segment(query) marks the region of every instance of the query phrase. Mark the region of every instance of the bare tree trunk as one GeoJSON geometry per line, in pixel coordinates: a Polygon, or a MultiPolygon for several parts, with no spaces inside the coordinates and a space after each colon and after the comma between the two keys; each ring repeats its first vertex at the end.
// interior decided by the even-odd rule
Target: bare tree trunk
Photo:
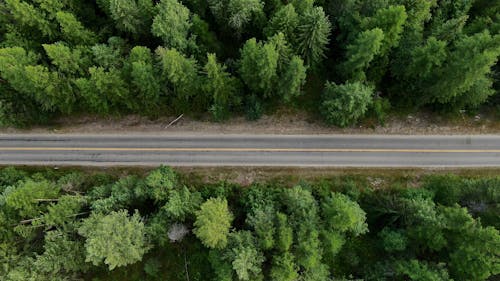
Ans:
{"type": "MultiPolygon", "coordinates": [[[[27,224],[32,222],[35,221],[42,219],[41,217],[37,218],[36,218],[24,220],[20,221],[20,224],[27,224]]],[[[66,216],[66,218],[79,216],[82,215],[90,213],[91,212],[83,212],[81,213],[74,214],[72,215],[66,216]]]]}
{"type": "Polygon", "coordinates": [[[188,268],[187,264],[186,251],[185,247],[183,247],[184,257],[184,261],[185,267],[186,277],[187,281],[190,281],[189,275],[188,268]]]}

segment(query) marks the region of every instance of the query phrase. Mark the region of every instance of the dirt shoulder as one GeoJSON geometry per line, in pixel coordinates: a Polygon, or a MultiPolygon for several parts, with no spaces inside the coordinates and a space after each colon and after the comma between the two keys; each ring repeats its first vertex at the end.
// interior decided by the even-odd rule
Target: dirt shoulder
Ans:
{"type": "Polygon", "coordinates": [[[500,121],[480,115],[474,116],[460,116],[452,119],[423,113],[401,116],[393,116],[388,119],[385,126],[371,125],[369,120],[355,127],[345,128],[330,127],[306,114],[301,112],[279,112],[273,115],[266,115],[256,121],[248,121],[243,117],[235,117],[223,123],[216,123],[207,118],[199,121],[189,117],[182,117],[175,123],[168,126],[176,117],[164,117],[154,120],[134,115],[107,118],[94,116],[69,117],[57,119],[49,126],[20,129],[8,128],[0,130],[0,133],[87,133],[91,134],[108,133],[130,133],[169,134],[173,133],[208,134],[237,134],[241,133],[266,134],[400,134],[404,135],[413,134],[442,135],[465,134],[500,134],[500,121]]]}

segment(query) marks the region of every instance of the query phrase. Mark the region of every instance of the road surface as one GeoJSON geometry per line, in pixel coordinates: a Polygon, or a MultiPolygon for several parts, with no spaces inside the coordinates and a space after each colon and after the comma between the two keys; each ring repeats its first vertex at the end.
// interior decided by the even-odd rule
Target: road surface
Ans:
{"type": "Polygon", "coordinates": [[[407,136],[353,135],[163,135],[159,136],[149,135],[72,135],[56,134],[42,135],[0,134],[0,165],[31,165],[120,166],[131,165],[135,166],[146,165],[153,166],[162,164],[176,166],[315,166],[360,167],[500,167],[500,136],[407,136]]]}

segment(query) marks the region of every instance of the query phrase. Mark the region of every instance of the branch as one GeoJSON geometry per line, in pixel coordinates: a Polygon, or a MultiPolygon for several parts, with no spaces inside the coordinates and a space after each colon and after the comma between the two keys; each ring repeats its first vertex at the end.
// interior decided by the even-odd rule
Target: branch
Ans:
{"type": "Polygon", "coordinates": [[[183,117],[183,114],[182,114],[179,116],[174,120],[169,123],[165,128],[166,129],[168,128],[179,120],[183,117]]]}
{"type": "Polygon", "coordinates": [[[190,281],[188,269],[187,264],[186,254],[186,250],[184,247],[183,251],[184,249],[184,259],[185,269],[187,281],[190,281]]]}
{"type": "MultiPolygon", "coordinates": [[[[21,222],[18,224],[25,224],[32,223],[34,221],[40,220],[44,217],[38,217],[40,218],[36,218],[19,221],[21,222]]],[[[65,217],[65,218],[74,217],[90,213],[91,212],[80,212],[82,213],[73,214],[65,217]]]]}
{"type": "Polygon", "coordinates": [[[34,199],[35,202],[57,202],[60,200],[58,199],[34,199]]]}

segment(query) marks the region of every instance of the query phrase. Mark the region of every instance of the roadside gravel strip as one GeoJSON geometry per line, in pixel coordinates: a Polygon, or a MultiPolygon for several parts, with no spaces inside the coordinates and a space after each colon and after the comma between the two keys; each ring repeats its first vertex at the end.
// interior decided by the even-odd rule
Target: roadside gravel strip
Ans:
{"type": "Polygon", "coordinates": [[[174,166],[272,166],[295,167],[500,167],[500,135],[462,136],[346,135],[186,135],[182,134],[170,135],[84,135],[62,134],[10,134],[0,136],[0,165],[46,165],[111,166],[153,166],[162,164],[174,166]]]}

